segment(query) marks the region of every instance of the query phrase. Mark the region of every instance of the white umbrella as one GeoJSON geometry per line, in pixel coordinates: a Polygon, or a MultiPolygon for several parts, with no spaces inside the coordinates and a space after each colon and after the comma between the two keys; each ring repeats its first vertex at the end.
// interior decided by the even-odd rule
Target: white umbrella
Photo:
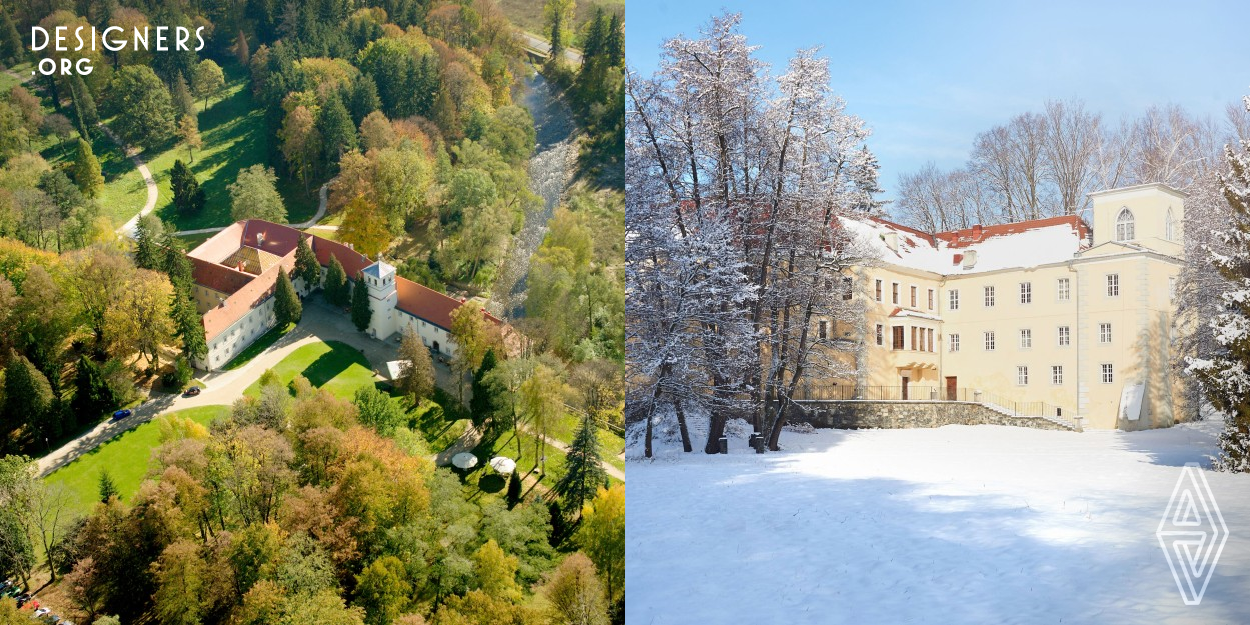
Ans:
{"type": "Polygon", "coordinates": [[[470,469],[477,465],[478,461],[477,457],[473,454],[469,452],[460,452],[452,457],[452,464],[456,467],[462,469],[470,469]]]}
{"type": "Polygon", "coordinates": [[[516,462],[508,457],[496,456],[489,461],[489,465],[497,472],[503,474],[510,474],[516,469],[516,462]]]}

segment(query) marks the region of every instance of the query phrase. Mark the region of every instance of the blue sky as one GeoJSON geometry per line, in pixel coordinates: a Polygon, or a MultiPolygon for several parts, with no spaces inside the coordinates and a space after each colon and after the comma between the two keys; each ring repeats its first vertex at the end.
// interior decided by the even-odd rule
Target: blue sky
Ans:
{"type": "Polygon", "coordinates": [[[693,37],[712,15],[725,10],[743,13],[742,31],[777,75],[795,49],[820,45],[831,62],[833,88],[875,131],[868,145],[880,159],[886,198],[891,198],[899,174],[914,171],[930,160],[945,169],[965,163],[974,135],[1025,111],[1040,111],[1046,99],[1080,98],[1109,122],[1138,116],[1152,104],[1176,103],[1197,114],[1222,119],[1226,105],[1250,93],[1250,2],[1040,2],[838,2],[698,0],[628,0],[627,57],[630,66],[647,76],[656,69],[660,42],[679,34],[693,37]]]}

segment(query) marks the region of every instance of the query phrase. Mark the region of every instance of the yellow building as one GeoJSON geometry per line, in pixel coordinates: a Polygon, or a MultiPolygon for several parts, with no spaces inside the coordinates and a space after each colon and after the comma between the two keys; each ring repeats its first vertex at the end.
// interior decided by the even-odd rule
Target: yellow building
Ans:
{"type": "Polygon", "coordinates": [[[863,345],[859,380],[830,380],[811,389],[811,397],[886,399],[956,399],[994,404],[1022,414],[1083,419],[1084,427],[1138,429],[1173,425],[1178,412],[1179,395],[1170,367],[1173,356],[1172,323],[1176,279],[1182,264],[1181,228],[1185,195],[1160,183],[1092,193],[1092,229],[1076,215],[930,234],[879,219],[843,220],[843,225],[869,241],[879,255],[879,264],[856,271],[855,292],[869,303],[862,328],[838,328],[842,334],[858,334],[863,345]]]}

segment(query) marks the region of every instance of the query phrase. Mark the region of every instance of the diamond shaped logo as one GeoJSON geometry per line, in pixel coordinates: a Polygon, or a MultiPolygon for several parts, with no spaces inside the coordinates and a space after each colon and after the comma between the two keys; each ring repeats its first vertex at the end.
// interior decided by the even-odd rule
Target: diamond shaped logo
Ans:
{"type": "Polygon", "coordinates": [[[1203,472],[1197,463],[1189,463],[1183,468],[1156,532],[1158,539],[1185,605],[1198,605],[1201,601],[1228,536],[1228,530],[1203,472]]]}

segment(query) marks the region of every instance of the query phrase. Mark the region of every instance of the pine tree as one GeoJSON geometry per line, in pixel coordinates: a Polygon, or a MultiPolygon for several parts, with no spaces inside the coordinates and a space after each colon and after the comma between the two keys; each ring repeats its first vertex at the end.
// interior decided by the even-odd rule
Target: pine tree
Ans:
{"type": "Polygon", "coordinates": [[[134,259],[137,266],[144,269],[157,269],[160,264],[159,240],[163,234],[163,228],[158,218],[150,214],[142,217],[136,222],[135,237],[135,246],[134,259]]]}
{"type": "Polygon", "coordinates": [[[549,521],[550,526],[549,543],[552,547],[557,547],[565,539],[567,531],[567,523],[560,504],[558,500],[554,499],[548,503],[549,521]]]}
{"type": "Polygon", "coordinates": [[[366,73],[362,73],[353,84],[352,88],[349,108],[354,125],[358,128],[363,120],[369,113],[379,110],[381,106],[376,84],[372,77],[366,73]]]}
{"type": "Polygon", "coordinates": [[[98,487],[99,501],[103,503],[107,504],[111,498],[121,496],[107,468],[101,471],[98,482],[98,487]]]}
{"type": "Polygon", "coordinates": [[[179,74],[175,80],[171,94],[172,100],[178,121],[189,117],[194,118],[197,114],[195,106],[195,101],[187,84],[185,79],[179,74]]]}
{"type": "Polygon", "coordinates": [[[615,67],[624,65],[624,35],[619,13],[613,13],[611,17],[605,42],[605,52],[609,65],[615,67]]]}
{"type": "Polygon", "coordinates": [[[4,389],[4,431],[9,432],[26,423],[38,426],[42,424],[44,418],[53,408],[54,394],[46,376],[23,355],[10,351],[8,365],[5,370],[4,389]]]}
{"type": "Polygon", "coordinates": [[[297,247],[295,261],[294,276],[302,279],[306,289],[309,292],[319,284],[320,276],[320,266],[313,251],[310,246],[309,241],[311,237],[301,237],[297,247]]]}
{"type": "Polygon", "coordinates": [[[75,384],[75,393],[71,406],[77,420],[77,424],[84,424],[92,422],[102,415],[113,409],[117,404],[114,394],[104,377],[98,365],[88,356],[84,354],[79,359],[76,367],[75,384]]]}
{"type": "Polygon", "coordinates": [[[489,387],[484,382],[485,376],[496,367],[497,361],[494,349],[490,348],[485,352],[480,365],[473,378],[471,387],[472,391],[472,396],[470,400],[470,408],[472,421],[477,426],[482,426],[496,411],[496,403],[495,398],[489,387]]]}
{"type": "Polygon", "coordinates": [[[174,323],[175,335],[180,338],[183,347],[182,354],[189,359],[200,359],[207,355],[208,350],[202,317],[189,293],[184,289],[175,289],[171,313],[171,319],[174,323]]]}
{"type": "Polygon", "coordinates": [[[506,492],[507,506],[509,510],[515,507],[522,500],[522,484],[518,471],[514,470],[510,475],[506,492]]]}
{"type": "Polygon", "coordinates": [[[349,303],[350,299],[349,285],[344,268],[332,253],[323,289],[327,301],[335,307],[344,307],[349,303]]]}
{"type": "Polygon", "coordinates": [[[316,127],[322,139],[323,153],[323,161],[329,168],[336,164],[343,153],[356,149],[358,145],[356,128],[337,91],[332,90],[320,110],[316,122],[316,127]]]}
{"type": "Polygon", "coordinates": [[[92,198],[96,197],[104,184],[100,163],[93,153],[90,144],[86,141],[80,138],[77,143],[77,150],[73,168],[73,177],[75,182],[83,195],[92,198]]]}
{"type": "Polygon", "coordinates": [[[250,61],[250,51],[246,35],[241,29],[237,37],[234,51],[239,65],[246,67],[250,61]]]}
{"type": "Polygon", "coordinates": [[[0,59],[10,65],[17,64],[27,53],[14,23],[7,10],[0,10],[0,59]]]}
{"type": "Polygon", "coordinates": [[[298,323],[302,315],[302,305],[286,272],[281,271],[276,287],[274,309],[276,321],[279,328],[285,328],[288,323],[298,323]]]}
{"type": "MultiPolygon", "coordinates": [[[[1225,429],[1220,438],[1220,456],[1212,463],[1216,469],[1234,472],[1250,472],[1250,209],[1250,140],[1241,140],[1238,149],[1226,145],[1225,156],[1229,170],[1221,179],[1224,197],[1231,208],[1230,229],[1218,234],[1226,250],[1210,251],[1210,260],[1228,285],[1221,295],[1225,312],[1218,314],[1209,322],[1220,350],[1213,359],[1192,359],[1190,369],[1196,373],[1211,404],[1226,415],[1225,429]]],[[[1246,98],[1246,107],[1250,111],[1250,98],[1246,98]]]]}
{"type": "Polygon", "coordinates": [[[175,210],[184,215],[191,215],[199,213],[203,209],[205,202],[205,194],[193,172],[181,159],[175,161],[170,173],[170,183],[173,194],[173,203],[175,210]]]}
{"type": "Polygon", "coordinates": [[[76,123],[81,137],[90,141],[91,132],[99,122],[98,114],[93,97],[80,76],[76,73],[71,75],[69,82],[76,123]]]}
{"type": "Polygon", "coordinates": [[[569,446],[565,461],[565,474],[555,486],[556,492],[561,494],[570,507],[579,511],[585,501],[594,497],[597,490],[605,483],[606,473],[603,469],[596,426],[592,418],[588,415],[583,418],[578,431],[569,446]]]}
{"type": "Polygon", "coordinates": [[[357,327],[359,331],[364,332],[369,326],[372,314],[368,289],[364,282],[363,273],[357,276],[357,278],[351,288],[351,317],[353,324],[357,327]]]}

